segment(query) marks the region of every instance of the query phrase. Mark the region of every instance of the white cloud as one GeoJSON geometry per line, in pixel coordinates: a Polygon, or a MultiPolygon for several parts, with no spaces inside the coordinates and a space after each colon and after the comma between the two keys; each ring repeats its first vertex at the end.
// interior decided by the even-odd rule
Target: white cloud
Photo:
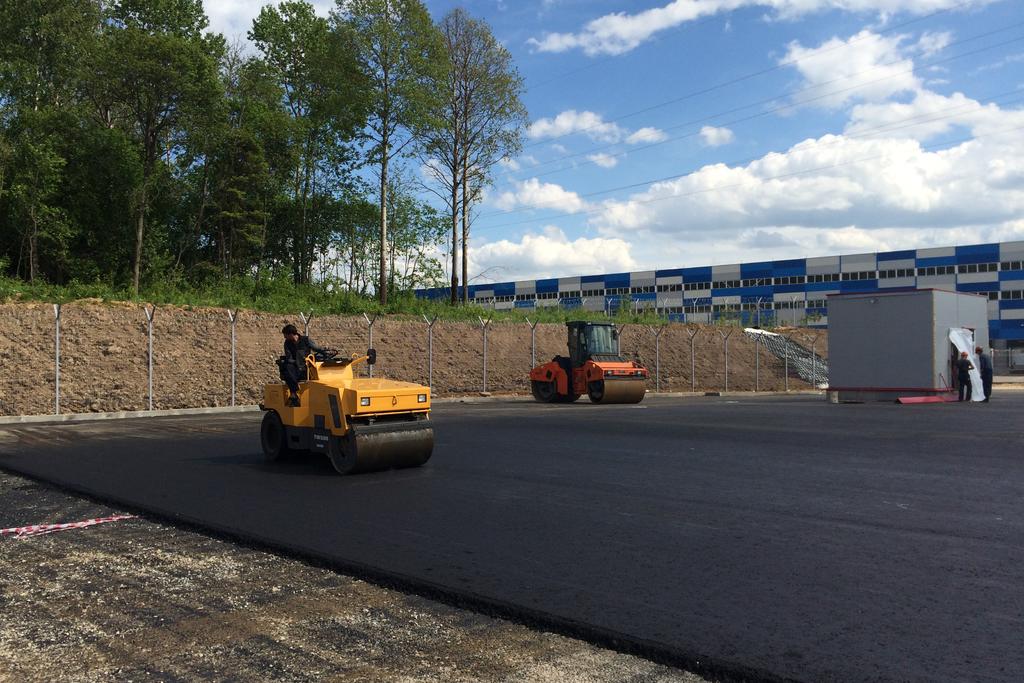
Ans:
{"type": "MultiPolygon", "coordinates": [[[[210,30],[224,34],[229,41],[238,38],[245,40],[247,32],[251,29],[253,19],[258,15],[261,8],[266,3],[247,0],[205,0],[204,5],[206,13],[210,20],[210,30]]],[[[335,7],[333,0],[309,0],[314,7],[318,15],[326,17],[335,7]]]]}
{"type": "Polygon", "coordinates": [[[630,144],[655,143],[660,142],[668,138],[667,134],[663,131],[653,127],[643,127],[632,133],[626,138],[626,142],[630,144]]]}
{"type": "Polygon", "coordinates": [[[495,205],[501,210],[510,210],[521,207],[526,208],[533,208],[552,209],[567,213],[576,213],[587,209],[587,204],[574,192],[566,190],[559,185],[552,183],[543,183],[534,177],[527,180],[515,183],[516,190],[503,192],[495,199],[495,205]]]}
{"type": "Polygon", "coordinates": [[[623,239],[602,237],[569,239],[562,230],[554,226],[546,226],[540,234],[526,234],[518,241],[500,240],[470,246],[470,271],[475,272],[498,272],[500,280],[529,279],[561,276],[582,273],[621,272],[636,269],[638,264],[631,255],[631,245],[623,239]]]}
{"type": "Polygon", "coordinates": [[[530,38],[527,43],[542,52],[562,52],[578,48],[589,55],[609,54],[616,55],[630,51],[661,32],[701,18],[746,7],[761,7],[773,10],[779,18],[791,19],[805,14],[831,9],[862,13],[875,13],[887,15],[903,12],[919,15],[946,9],[976,7],[991,3],[997,0],[857,0],[674,0],[663,6],[652,8],[633,14],[622,12],[611,13],[590,21],[578,33],[546,33],[540,38],[530,38]]]}
{"type": "Polygon", "coordinates": [[[948,32],[925,32],[920,37],[914,47],[915,51],[926,57],[933,56],[947,47],[952,40],[952,33],[948,32]]]}
{"type": "Polygon", "coordinates": [[[715,147],[731,143],[734,139],[734,134],[732,130],[722,127],[702,126],[700,133],[705,145],[715,147]]]}
{"type": "Polygon", "coordinates": [[[604,153],[597,153],[586,156],[588,157],[586,158],[599,167],[608,169],[613,168],[618,164],[618,158],[604,153]]]}
{"type": "Polygon", "coordinates": [[[849,135],[880,138],[891,137],[895,135],[925,141],[950,131],[957,126],[967,128],[978,134],[989,134],[1017,126],[1024,126],[1024,110],[1003,110],[993,104],[985,105],[960,93],[947,96],[925,90],[917,93],[912,101],[857,105],[852,110],[845,132],[849,135]]]}
{"type": "Polygon", "coordinates": [[[806,48],[794,41],[780,63],[795,62],[794,66],[804,78],[804,90],[795,98],[797,102],[810,102],[818,106],[839,107],[854,99],[865,101],[880,101],[898,93],[918,90],[922,85],[912,72],[914,65],[912,59],[905,57],[901,48],[903,36],[883,36],[864,30],[846,40],[833,38],[815,48],[806,48]]]}
{"type": "Polygon", "coordinates": [[[1014,53],[994,62],[978,67],[971,71],[970,75],[976,75],[988,71],[998,70],[1008,65],[1024,61],[1024,53],[1014,53]]]}
{"type": "MultiPolygon", "coordinates": [[[[928,92],[911,107],[965,106],[956,122],[979,137],[944,149],[926,150],[919,141],[905,137],[859,138],[835,134],[805,141],[744,166],[710,165],[680,179],[657,184],[625,200],[605,201],[590,222],[601,234],[628,238],[635,244],[634,257],[648,265],[664,265],[676,246],[681,262],[727,262],[831,253],[882,250],[934,245],[1005,240],[1021,231],[1024,208],[1024,110],[1002,110],[993,105],[982,106],[960,95],[944,99],[928,92]]],[[[863,106],[859,120],[851,123],[851,133],[869,120],[880,123],[916,112],[863,106]]]]}
{"type": "Polygon", "coordinates": [[[589,111],[565,110],[553,118],[543,118],[531,123],[526,134],[532,139],[541,139],[559,137],[575,133],[583,133],[592,139],[603,142],[618,142],[625,132],[616,124],[604,121],[600,115],[589,111]]]}
{"type": "MultiPolygon", "coordinates": [[[[558,138],[578,133],[585,135],[593,140],[606,143],[616,143],[624,141],[629,144],[654,143],[667,139],[667,135],[662,131],[653,127],[643,127],[631,133],[626,129],[613,122],[605,121],[601,115],[590,111],[565,110],[552,118],[542,118],[532,122],[527,131],[527,137],[536,140],[558,138]]],[[[553,144],[552,148],[563,154],[568,152],[562,145],[553,144]]]]}
{"type": "Polygon", "coordinates": [[[504,158],[499,159],[498,164],[502,167],[514,172],[520,170],[521,166],[517,160],[506,157],[502,157],[504,158]]]}

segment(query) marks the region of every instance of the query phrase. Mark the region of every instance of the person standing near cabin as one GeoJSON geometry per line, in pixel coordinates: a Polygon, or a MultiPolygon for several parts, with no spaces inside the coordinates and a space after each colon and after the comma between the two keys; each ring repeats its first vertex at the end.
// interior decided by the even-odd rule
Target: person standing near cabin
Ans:
{"type": "Polygon", "coordinates": [[[982,383],[982,388],[984,397],[983,402],[988,402],[992,392],[993,376],[993,367],[991,357],[985,353],[981,346],[976,346],[975,351],[979,359],[979,367],[982,383]]]}
{"type": "Polygon", "coordinates": [[[970,372],[974,367],[970,360],[966,351],[962,351],[959,358],[956,363],[958,378],[959,391],[958,396],[958,401],[971,401],[972,397],[972,384],[970,376],[970,372]]]}

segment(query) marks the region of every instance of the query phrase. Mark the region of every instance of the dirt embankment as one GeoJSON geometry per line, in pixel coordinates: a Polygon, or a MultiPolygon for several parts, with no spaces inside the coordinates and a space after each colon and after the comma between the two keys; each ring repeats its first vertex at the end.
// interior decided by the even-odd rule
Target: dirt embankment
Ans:
{"type": "MultiPolygon", "coordinates": [[[[61,412],[85,412],[146,409],[147,405],[147,321],[142,305],[83,301],[64,305],[61,317],[61,412]]],[[[231,328],[226,309],[187,309],[170,306],[157,308],[154,319],[153,366],[153,404],[156,409],[230,405],[231,328]]],[[[54,408],[54,316],[51,304],[17,303],[0,305],[0,415],[51,413],[54,408]]],[[[691,333],[695,384],[697,391],[724,389],[724,344],[721,334],[732,329],[713,326],[670,324],[660,337],[660,387],[663,392],[691,390],[691,333]]],[[[288,321],[303,327],[298,316],[240,311],[236,322],[237,404],[258,403],[264,382],[277,381],[276,359],[281,351],[280,327],[288,321]]],[[[472,393],[483,390],[483,338],[479,324],[438,321],[433,328],[433,389],[438,396],[472,393]]],[[[428,380],[427,325],[422,321],[382,316],[373,326],[373,344],[379,353],[375,375],[424,383],[428,380]]],[[[528,324],[493,322],[487,332],[487,390],[493,392],[527,394],[528,374],[531,364],[531,332],[528,324]]],[[[361,317],[331,316],[313,319],[308,332],[318,343],[350,353],[365,350],[369,342],[366,321],[361,317]]],[[[729,391],[747,391],[755,389],[755,344],[736,328],[728,341],[729,391]]],[[[652,374],[648,389],[655,389],[656,350],[654,333],[646,326],[626,325],[620,340],[621,353],[646,365],[652,374]]],[[[566,332],[563,324],[540,324],[536,330],[536,358],[539,363],[566,352],[566,332]]],[[[760,349],[760,390],[782,390],[785,384],[783,363],[760,349]]],[[[827,334],[818,330],[788,330],[786,334],[809,348],[813,338],[817,354],[827,356],[827,334]]],[[[791,371],[788,387],[793,390],[809,388],[791,371]]]]}

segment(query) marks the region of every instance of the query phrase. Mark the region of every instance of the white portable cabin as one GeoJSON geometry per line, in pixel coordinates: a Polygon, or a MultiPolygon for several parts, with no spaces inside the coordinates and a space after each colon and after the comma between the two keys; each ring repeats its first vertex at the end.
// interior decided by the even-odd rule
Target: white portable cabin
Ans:
{"type": "Polygon", "coordinates": [[[973,352],[975,344],[987,349],[989,344],[987,298],[979,295],[934,289],[877,293],[839,294],[828,297],[829,333],[829,395],[840,401],[894,400],[901,397],[946,395],[953,388],[952,363],[961,350],[968,350],[976,368],[979,363],[973,352]]]}

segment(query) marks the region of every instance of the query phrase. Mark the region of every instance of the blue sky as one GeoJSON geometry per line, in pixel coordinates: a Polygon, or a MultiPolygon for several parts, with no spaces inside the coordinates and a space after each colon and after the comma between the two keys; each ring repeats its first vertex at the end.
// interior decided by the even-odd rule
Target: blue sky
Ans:
{"type": "MultiPolygon", "coordinates": [[[[511,52],[528,85],[524,100],[532,121],[522,154],[500,168],[474,223],[470,271],[476,282],[738,262],[1024,238],[1024,13],[1020,0],[648,0],[640,2],[601,0],[476,0],[464,3],[430,0],[426,4],[436,19],[458,4],[485,20],[511,52]]],[[[243,2],[206,0],[214,30],[243,35],[257,7],[243,2]]]]}

